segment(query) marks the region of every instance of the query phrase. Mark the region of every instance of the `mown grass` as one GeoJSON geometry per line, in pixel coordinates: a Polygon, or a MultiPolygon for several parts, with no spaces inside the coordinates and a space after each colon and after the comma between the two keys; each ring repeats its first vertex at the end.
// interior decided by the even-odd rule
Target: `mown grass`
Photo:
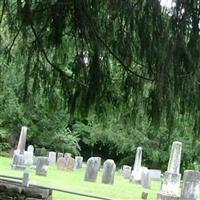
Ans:
{"type": "MultiPolygon", "coordinates": [[[[118,171],[116,172],[114,185],[110,185],[102,184],[101,181],[102,174],[102,170],[99,172],[97,181],[96,183],[86,182],[84,181],[84,177],[85,169],[78,170],[70,172],[68,171],[60,171],[55,167],[49,167],[48,173],[48,177],[36,176],[35,174],[35,170],[30,168],[30,179],[32,184],[36,184],[41,185],[48,187],[52,187],[66,190],[75,192],[84,193],[101,196],[108,197],[118,200],[141,200],[141,193],[145,190],[139,185],[131,183],[127,180],[126,180],[120,175],[118,171]]],[[[23,172],[21,171],[11,169],[10,165],[12,160],[10,158],[0,157],[0,173],[6,175],[22,177],[23,172]]],[[[72,195],[59,192],[53,192],[53,200],[93,200],[95,199],[72,195]]],[[[160,188],[160,182],[154,181],[152,184],[152,189],[148,191],[149,195],[148,200],[156,200],[157,193],[160,188]]]]}

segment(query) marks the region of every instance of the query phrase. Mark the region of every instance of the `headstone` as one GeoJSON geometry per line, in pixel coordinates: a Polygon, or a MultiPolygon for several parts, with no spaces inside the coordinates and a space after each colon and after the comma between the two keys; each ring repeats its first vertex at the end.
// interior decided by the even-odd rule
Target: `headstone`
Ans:
{"type": "Polygon", "coordinates": [[[64,156],[64,158],[69,159],[67,158],[71,157],[71,153],[65,153],[64,156]]]}
{"type": "Polygon", "coordinates": [[[94,157],[97,158],[98,162],[98,168],[100,172],[101,164],[101,157],[94,157]]]}
{"type": "Polygon", "coordinates": [[[82,168],[83,158],[82,156],[76,156],[75,159],[75,169],[81,169],[82,168]]]}
{"type": "Polygon", "coordinates": [[[27,150],[30,154],[34,155],[34,147],[31,145],[29,145],[27,149],[27,150]]]}
{"type": "Polygon", "coordinates": [[[131,174],[130,180],[131,182],[140,183],[141,179],[141,170],[142,154],[142,147],[137,147],[135,159],[133,170],[131,174]]]}
{"type": "Polygon", "coordinates": [[[164,174],[161,193],[160,191],[158,194],[158,198],[163,200],[167,200],[172,198],[177,199],[181,198],[180,197],[180,186],[181,174],[179,173],[181,160],[182,142],[173,142],[171,152],[167,170],[164,174]]]}
{"type": "Polygon", "coordinates": [[[64,156],[63,153],[58,152],[57,155],[57,161],[60,157],[61,158],[64,156]]]}
{"type": "Polygon", "coordinates": [[[70,157],[66,160],[66,170],[74,170],[75,164],[75,159],[70,157]]]}
{"type": "Polygon", "coordinates": [[[103,170],[102,183],[107,184],[113,184],[114,182],[114,178],[115,174],[116,166],[113,160],[109,159],[105,161],[103,166],[103,170]]]}
{"type": "Polygon", "coordinates": [[[141,199],[142,199],[146,200],[148,197],[148,193],[146,192],[142,192],[141,199]]]}
{"type": "Polygon", "coordinates": [[[144,189],[151,189],[151,179],[150,174],[148,169],[146,168],[147,169],[143,169],[141,175],[141,184],[144,189]]]}
{"type": "Polygon", "coordinates": [[[37,160],[38,156],[33,156],[33,165],[37,165],[37,160]]]}
{"type": "Polygon", "coordinates": [[[181,194],[181,200],[198,200],[199,198],[200,179],[200,172],[194,171],[189,171],[189,170],[184,172],[183,182],[183,186],[181,194]]]}
{"type": "Polygon", "coordinates": [[[29,185],[29,177],[30,175],[28,169],[25,169],[24,173],[23,174],[23,178],[22,185],[26,187],[30,186],[29,185]]]}
{"type": "Polygon", "coordinates": [[[18,143],[17,150],[19,153],[20,154],[24,154],[26,143],[27,131],[27,127],[23,126],[21,129],[20,137],[18,143]]]}
{"type": "Polygon", "coordinates": [[[48,167],[49,163],[49,161],[48,157],[37,157],[36,173],[36,175],[45,176],[47,176],[48,167]]]}
{"type": "Polygon", "coordinates": [[[66,168],[66,159],[64,157],[60,157],[59,159],[58,157],[57,164],[57,168],[60,170],[65,170],[66,168]]]}
{"type": "Polygon", "coordinates": [[[25,156],[21,154],[14,154],[13,159],[12,168],[15,169],[20,169],[24,170],[26,168],[25,163],[25,156]]]}
{"type": "Polygon", "coordinates": [[[125,165],[123,165],[122,170],[122,175],[125,179],[129,179],[131,175],[131,166],[125,165]]]}
{"type": "Polygon", "coordinates": [[[96,182],[97,177],[99,169],[99,159],[95,157],[92,157],[88,159],[87,164],[85,175],[84,181],[85,179],[85,181],[96,182]]]}
{"type": "Polygon", "coordinates": [[[50,153],[49,151],[49,165],[55,165],[56,163],[56,152],[51,151],[50,153]]]}
{"type": "Polygon", "coordinates": [[[33,157],[32,153],[31,153],[27,151],[24,152],[25,161],[25,165],[29,166],[33,164],[33,157]]]}
{"type": "Polygon", "coordinates": [[[152,180],[156,180],[160,181],[161,179],[161,170],[153,169],[149,169],[150,176],[152,180]]]}

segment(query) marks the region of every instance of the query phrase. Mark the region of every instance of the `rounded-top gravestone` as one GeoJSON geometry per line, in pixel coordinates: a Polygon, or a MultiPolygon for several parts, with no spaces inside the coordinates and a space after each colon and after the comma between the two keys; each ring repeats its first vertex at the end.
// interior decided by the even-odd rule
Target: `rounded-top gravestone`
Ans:
{"type": "Polygon", "coordinates": [[[94,182],[96,181],[99,169],[99,159],[96,157],[92,157],[88,159],[87,164],[85,175],[85,176],[84,180],[87,181],[94,182]]]}
{"type": "Polygon", "coordinates": [[[114,178],[115,174],[116,166],[113,160],[109,159],[105,161],[103,166],[103,170],[102,183],[107,184],[113,184],[114,182],[114,178]]]}
{"type": "Polygon", "coordinates": [[[37,157],[37,161],[36,165],[37,163],[36,168],[36,175],[45,176],[47,176],[48,167],[49,163],[49,161],[48,157],[37,157]]]}

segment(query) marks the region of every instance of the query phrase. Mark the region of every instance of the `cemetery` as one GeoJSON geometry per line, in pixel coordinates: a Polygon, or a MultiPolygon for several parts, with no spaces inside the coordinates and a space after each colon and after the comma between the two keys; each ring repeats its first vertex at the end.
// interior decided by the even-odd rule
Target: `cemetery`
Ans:
{"type": "Polygon", "coordinates": [[[0,200],[153,200],[200,200],[200,0],[11,0],[0,0],[0,200]]]}

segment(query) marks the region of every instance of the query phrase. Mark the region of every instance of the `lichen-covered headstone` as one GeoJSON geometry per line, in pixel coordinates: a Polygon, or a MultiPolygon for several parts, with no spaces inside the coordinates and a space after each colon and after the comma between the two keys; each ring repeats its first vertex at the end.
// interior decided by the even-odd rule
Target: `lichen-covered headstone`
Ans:
{"type": "Polygon", "coordinates": [[[168,168],[166,172],[164,174],[161,193],[160,191],[158,194],[158,198],[161,199],[171,199],[172,197],[175,199],[179,199],[180,197],[180,186],[181,174],[179,173],[181,160],[182,144],[183,143],[179,142],[175,141],[177,142],[173,142],[171,150],[170,157],[168,164],[168,168]]]}
{"type": "Polygon", "coordinates": [[[181,200],[198,200],[199,198],[200,179],[200,172],[196,171],[192,171],[188,170],[184,172],[183,182],[183,186],[181,194],[181,200]]]}
{"type": "Polygon", "coordinates": [[[25,156],[21,154],[14,154],[13,159],[12,168],[15,169],[20,169],[24,170],[26,168],[25,161],[25,156]]]}
{"type": "Polygon", "coordinates": [[[105,161],[103,166],[103,170],[102,183],[107,184],[113,184],[114,182],[114,178],[115,174],[116,166],[114,161],[110,159],[109,159],[105,161]]]}
{"type": "Polygon", "coordinates": [[[49,159],[49,165],[55,165],[56,163],[56,152],[51,151],[50,153],[49,151],[49,157],[48,155],[49,159]]]}
{"type": "Polygon", "coordinates": [[[83,158],[82,156],[76,156],[75,159],[75,169],[81,169],[82,168],[83,158]]]}
{"type": "Polygon", "coordinates": [[[57,160],[62,157],[64,156],[63,153],[58,152],[57,155],[57,160]]]}
{"type": "Polygon", "coordinates": [[[47,176],[48,167],[49,163],[49,158],[47,157],[37,157],[36,173],[36,175],[45,176],[47,176]]]}
{"type": "Polygon", "coordinates": [[[131,166],[125,165],[123,165],[122,169],[122,173],[121,171],[123,177],[126,179],[129,179],[131,175],[131,166]]]}
{"type": "Polygon", "coordinates": [[[85,181],[96,182],[97,177],[99,169],[99,159],[96,157],[92,157],[88,159],[87,164],[85,175],[84,181],[85,179],[85,181]]]}
{"type": "Polygon", "coordinates": [[[70,157],[66,160],[66,170],[74,170],[75,163],[75,159],[70,157]]]}
{"type": "Polygon", "coordinates": [[[151,189],[151,179],[149,171],[146,167],[145,169],[142,170],[141,177],[141,184],[143,188],[147,189],[151,189]]]}
{"type": "Polygon", "coordinates": [[[65,170],[66,168],[66,159],[64,157],[60,157],[59,159],[58,157],[57,164],[57,168],[60,170],[65,170]]]}

